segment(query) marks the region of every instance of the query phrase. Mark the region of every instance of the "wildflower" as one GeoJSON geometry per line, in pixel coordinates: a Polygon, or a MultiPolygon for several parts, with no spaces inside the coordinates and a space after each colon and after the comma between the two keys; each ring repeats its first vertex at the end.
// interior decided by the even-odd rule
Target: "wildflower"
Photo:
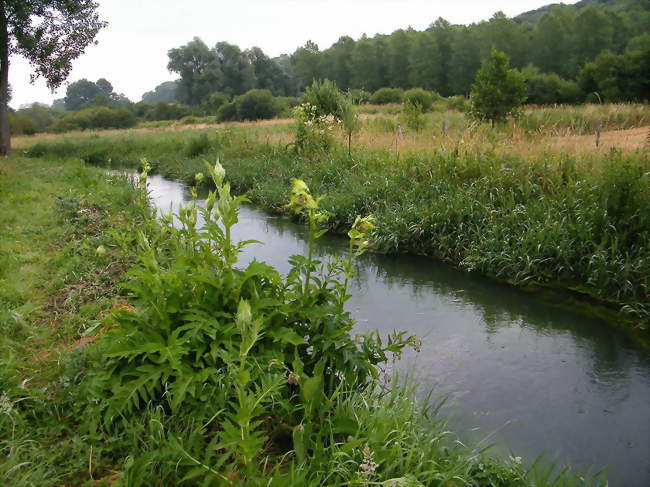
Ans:
{"type": "Polygon", "coordinates": [[[287,379],[287,383],[291,385],[298,385],[300,381],[300,376],[294,373],[295,372],[290,372],[287,379]]]}
{"type": "Polygon", "coordinates": [[[13,410],[13,403],[9,397],[6,393],[3,393],[0,397],[0,411],[5,414],[10,414],[13,410]]]}
{"type": "Polygon", "coordinates": [[[236,323],[240,331],[245,330],[252,321],[252,314],[251,307],[247,300],[241,299],[239,303],[237,312],[236,317],[236,323]]]}
{"type": "Polygon", "coordinates": [[[352,229],[348,232],[348,236],[353,240],[362,240],[368,237],[371,232],[376,229],[375,219],[373,215],[370,215],[363,218],[359,217],[356,218],[352,226],[352,229]]]}
{"type": "Polygon", "coordinates": [[[99,245],[101,246],[98,246],[95,252],[99,257],[103,257],[106,253],[106,249],[103,245],[99,245]]]}
{"type": "Polygon", "coordinates": [[[374,460],[374,452],[370,448],[367,443],[362,450],[363,460],[359,467],[359,472],[363,477],[368,478],[374,475],[378,466],[378,465],[374,460]]]}
{"type": "Polygon", "coordinates": [[[217,185],[221,185],[225,177],[225,170],[218,159],[217,160],[214,166],[212,174],[214,180],[217,185]]]}
{"type": "Polygon", "coordinates": [[[308,209],[314,210],[318,208],[318,203],[311,195],[308,187],[304,181],[294,178],[292,181],[292,191],[290,201],[287,207],[294,209],[298,213],[308,209]]]}
{"type": "Polygon", "coordinates": [[[199,172],[195,174],[195,178],[194,178],[197,185],[199,185],[203,182],[204,178],[204,174],[201,172],[199,172]]]}

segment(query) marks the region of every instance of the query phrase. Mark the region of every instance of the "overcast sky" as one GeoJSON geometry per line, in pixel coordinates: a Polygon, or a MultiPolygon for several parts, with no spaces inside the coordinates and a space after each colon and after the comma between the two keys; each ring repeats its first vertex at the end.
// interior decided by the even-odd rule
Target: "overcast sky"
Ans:
{"type": "MultiPolygon", "coordinates": [[[[133,101],[139,101],[143,93],[152,89],[159,83],[177,78],[166,70],[168,49],[187,43],[196,35],[212,46],[221,40],[233,43],[244,49],[259,45],[271,57],[291,52],[311,38],[322,49],[327,48],[344,34],[357,39],[364,33],[369,36],[411,26],[421,31],[440,16],[455,24],[466,24],[488,19],[499,9],[511,16],[548,4],[554,0],[227,0],[99,0],[101,18],[110,24],[97,36],[98,44],[88,48],[85,54],[74,62],[69,82],[84,78],[94,81],[102,77],[108,79],[117,91],[125,94],[133,101]]],[[[36,101],[47,103],[65,95],[65,84],[53,95],[41,79],[30,85],[30,66],[24,59],[13,56],[10,67],[10,82],[13,88],[12,108],[36,101]]],[[[565,0],[566,4],[577,0],[565,0]]]]}

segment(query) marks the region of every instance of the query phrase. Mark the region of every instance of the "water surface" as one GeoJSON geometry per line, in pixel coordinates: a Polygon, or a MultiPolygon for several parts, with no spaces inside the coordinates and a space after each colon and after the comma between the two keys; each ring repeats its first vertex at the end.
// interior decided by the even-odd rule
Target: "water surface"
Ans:
{"type": "MultiPolygon", "coordinates": [[[[451,428],[463,438],[474,440],[488,437],[498,455],[517,454],[529,462],[542,453],[562,464],[570,464],[584,471],[596,472],[608,464],[610,486],[645,487],[650,486],[650,355],[632,342],[620,331],[592,317],[551,306],[536,297],[490,280],[458,271],[429,259],[412,256],[387,256],[366,254],[358,261],[359,275],[351,285],[351,297],[346,306],[358,322],[359,330],[375,329],[387,334],[396,329],[415,333],[424,341],[420,353],[408,352],[395,366],[403,373],[412,374],[423,392],[433,391],[435,397],[448,396],[447,413],[451,414],[451,428]]],[[[287,257],[307,251],[306,228],[250,207],[243,207],[240,213],[240,223],[234,228],[234,238],[240,240],[257,239],[265,244],[248,246],[242,255],[242,264],[254,259],[265,261],[284,273],[288,271],[287,257]]],[[[186,202],[190,197],[183,184],[152,175],[149,181],[152,200],[157,207],[166,210],[186,202]]],[[[346,251],[347,241],[335,236],[324,236],[316,252],[323,258],[346,251]]]]}

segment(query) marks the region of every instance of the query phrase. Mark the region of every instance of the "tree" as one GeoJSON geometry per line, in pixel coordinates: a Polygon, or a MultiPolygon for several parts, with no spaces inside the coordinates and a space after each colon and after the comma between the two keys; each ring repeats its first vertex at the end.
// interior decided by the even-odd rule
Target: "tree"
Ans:
{"type": "Polygon", "coordinates": [[[222,89],[223,76],[218,55],[215,51],[210,49],[201,39],[195,37],[192,41],[185,45],[168,51],[168,70],[179,74],[181,78],[178,82],[176,97],[178,101],[191,105],[198,105],[211,93],[222,89]]]}
{"type": "Polygon", "coordinates": [[[253,89],[256,83],[254,67],[246,53],[242,52],[238,46],[225,42],[220,42],[215,46],[215,51],[220,63],[221,70],[223,77],[223,84],[219,89],[214,91],[221,91],[229,95],[238,95],[253,89]]]}
{"type": "Polygon", "coordinates": [[[32,80],[42,76],[50,89],[54,90],[63,83],[70,73],[72,61],[81,55],[89,44],[93,43],[98,32],[107,24],[100,20],[96,12],[98,5],[92,0],[0,0],[0,154],[8,155],[11,149],[8,119],[9,85],[8,80],[10,55],[18,53],[28,60],[34,69],[32,80]]]}
{"type": "Polygon", "coordinates": [[[294,72],[298,79],[300,88],[311,85],[313,81],[319,79],[321,74],[320,67],[320,53],[318,45],[311,41],[307,41],[305,46],[298,48],[292,56],[291,60],[294,72]]]}
{"type": "Polygon", "coordinates": [[[492,124],[505,121],[507,117],[515,113],[517,109],[526,99],[527,88],[524,77],[519,71],[509,68],[509,57],[504,53],[492,48],[490,60],[484,60],[478,72],[470,94],[471,107],[471,115],[480,120],[490,120],[492,124]]]}
{"type": "Polygon", "coordinates": [[[86,79],[81,79],[68,85],[65,98],[64,98],[66,110],[71,111],[79,110],[85,105],[91,104],[97,97],[101,95],[101,91],[97,84],[86,79]]]}
{"type": "Polygon", "coordinates": [[[160,84],[155,87],[154,90],[144,93],[142,97],[142,101],[151,104],[159,102],[172,103],[176,102],[176,91],[179,84],[179,79],[174,81],[167,81],[160,84]]]}

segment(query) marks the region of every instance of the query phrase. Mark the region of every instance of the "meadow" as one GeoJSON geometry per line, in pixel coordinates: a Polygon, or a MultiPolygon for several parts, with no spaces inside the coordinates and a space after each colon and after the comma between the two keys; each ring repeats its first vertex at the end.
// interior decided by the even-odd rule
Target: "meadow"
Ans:
{"type": "Polygon", "coordinates": [[[286,192],[292,177],[304,179],[317,194],[328,194],[322,206],[333,215],[326,224],[331,231],[344,232],[359,214],[374,214],[378,222],[373,248],[379,252],[423,254],[526,289],[547,288],[569,290],[579,297],[620,311],[618,318],[643,329],[649,317],[650,261],[650,189],[647,133],[650,117],[647,105],[589,105],[573,107],[528,107],[517,121],[495,128],[473,122],[461,111],[450,109],[446,100],[426,114],[409,118],[396,106],[361,106],[361,129],[352,135],[349,155],[346,135],[336,127],[332,131],[334,142],[326,151],[298,152],[295,145],[295,122],[287,119],[214,125],[177,123],[154,127],[148,124],[129,130],[40,136],[18,139],[15,145],[29,157],[78,158],[89,164],[118,167],[138,167],[145,157],[155,172],[193,184],[196,173],[203,171],[204,161],[220,159],[236,192],[247,195],[257,206],[285,214],[286,192]]]}

